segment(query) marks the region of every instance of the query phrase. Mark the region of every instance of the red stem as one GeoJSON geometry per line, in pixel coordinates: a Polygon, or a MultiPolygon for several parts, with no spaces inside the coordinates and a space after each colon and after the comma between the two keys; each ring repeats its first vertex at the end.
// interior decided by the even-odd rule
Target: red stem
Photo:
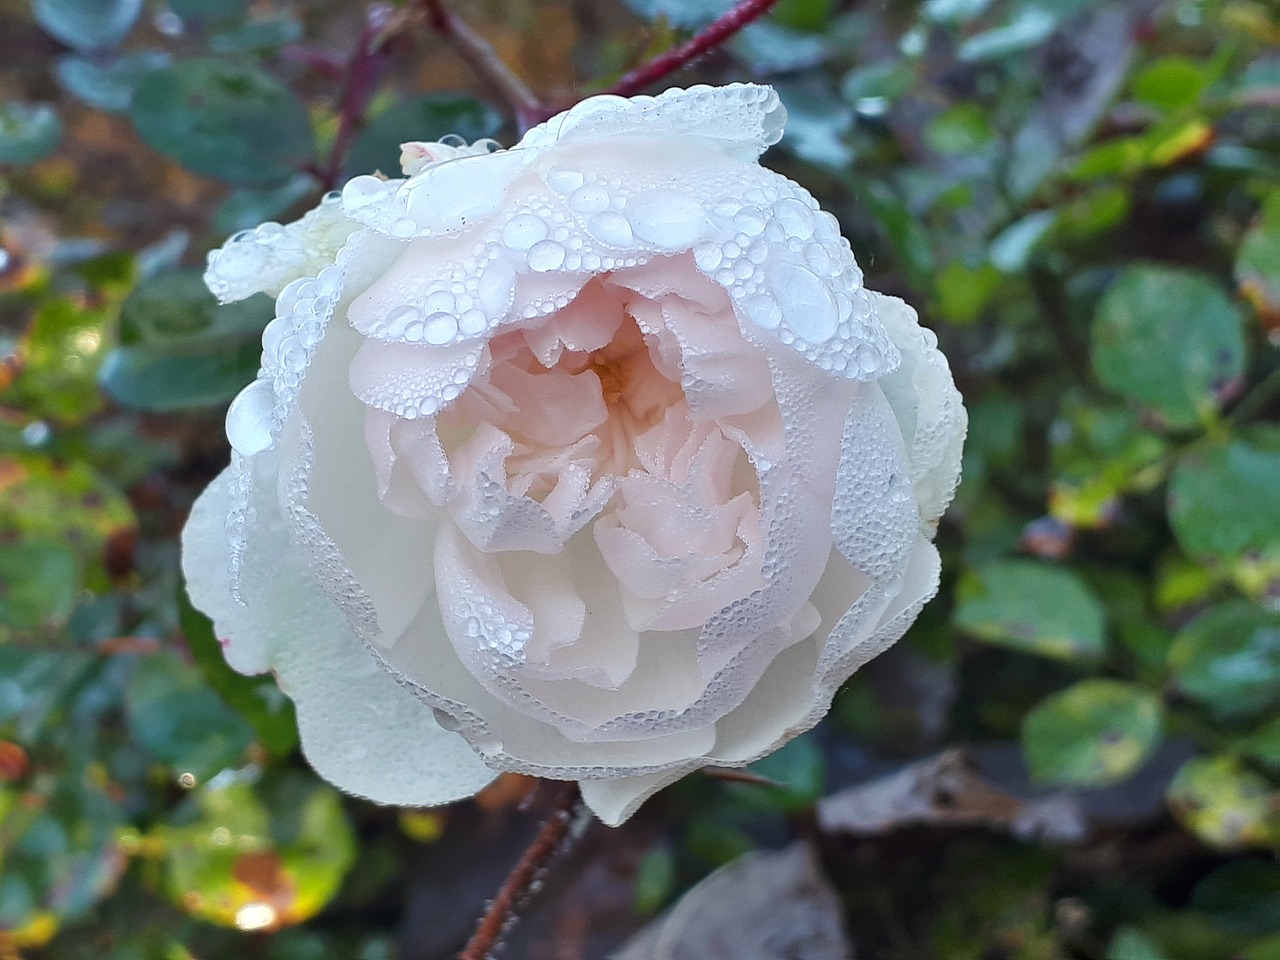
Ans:
{"type": "Polygon", "coordinates": [[[604,93],[627,97],[635,95],[717,47],[743,28],[766,13],[776,4],[778,0],[742,0],[684,44],[657,57],[623,76],[604,93]]]}
{"type": "Polygon", "coordinates": [[[502,936],[509,931],[516,918],[516,912],[529,900],[534,885],[542,876],[550,863],[564,848],[575,821],[580,801],[578,786],[573,782],[550,783],[545,781],[540,785],[552,789],[552,811],[491,902],[467,945],[457,960],[491,960],[502,936]]]}
{"type": "Polygon", "coordinates": [[[488,85],[512,110],[521,134],[547,116],[547,108],[531,90],[501,59],[491,45],[471,29],[464,20],[446,8],[442,0],[419,0],[431,29],[447,41],[458,55],[482,81],[488,85]]]}
{"type": "Polygon", "coordinates": [[[364,121],[364,115],[389,66],[385,31],[393,8],[377,2],[368,9],[365,24],[358,38],[355,49],[347,66],[345,83],[340,99],[338,125],[328,162],[322,172],[322,179],[325,189],[332,189],[339,182],[346,155],[364,121]]]}

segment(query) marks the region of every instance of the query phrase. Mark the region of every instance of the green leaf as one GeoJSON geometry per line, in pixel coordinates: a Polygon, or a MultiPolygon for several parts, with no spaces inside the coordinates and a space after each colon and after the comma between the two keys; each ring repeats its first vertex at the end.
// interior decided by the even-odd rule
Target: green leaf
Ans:
{"type": "Polygon", "coordinates": [[[191,605],[185,590],[181,590],[178,598],[180,623],[193,657],[209,685],[250,724],[266,749],[276,756],[287,756],[297,745],[298,739],[294,707],[272,677],[248,677],[236,672],[226,662],[210,621],[191,605]]]}
{"type": "Polygon", "coordinates": [[[1229,717],[1259,713],[1280,704],[1280,613],[1267,611],[1246,601],[1231,601],[1210,609],[1186,626],[1176,637],[1168,655],[1168,666],[1182,692],[1207,704],[1220,716],[1229,717]]]}
{"type": "Polygon", "coordinates": [[[1173,427],[1192,427],[1218,407],[1221,396],[1243,372],[1246,358],[1241,311],[1214,282],[1199,273],[1158,266],[1135,266],[1125,269],[1099,303],[1093,326],[1093,365],[1099,379],[1112,390],[1159,410],[1173,427]]]}
{"type": "Polygon", "coordinates": [[[9,101],[0,105],[0,164],[24,165],[34,163],[50,155],[57,147],[63,136],[63,128],[55,108],[50,104],[9,101]]]}
{"type": "Polygon", "coordinates": [[[1175,815],[1193,832],[1210,845],[1224,849],[1235,849],[1251,846],[1269,846],[1280,842],[1280,795],[1274,794],[1266,780],[1245,768],[1236,757],[1227,755],[1192,758],[1181,767],[1168,788],[1167,799],[1175,815]]]}
{"type": "Polygon", "coordinates": [[[314,137],[304,105],[285,86],[253,66],[204,56],[148,73],[136,89],[130,115],[140,135],[149,145],[195,172],[240,185],[266,185],[283,181],[314,160],[314,137]]]}
{"type": "Polygon", "coordinates": [[[1167,960],[1167,956],[1156,944],[1140,931],[1132,927],[1122,927],[1113,937],[1108,947],[1106,960],[1167,960]]]}
{"type": "Polygon", "coordinates": [[[1139,100],[1166,111],[1172,111],[1191,106],[1197,103],[1210,81],[1209,72],[1203,63],[1185,57],[1169,56],[1158,60],[1139,72],[1132,84],[1133,93],[1139,100]]]}
{"type": "Polygon", "coordinates": [[[751,772],[776,782],[779,786],[733,783],[726,784],[727,792],[745,805],[755,809],[790,812],[796,812],[810,808],[824,792],[826,778],[826,768],[822,753],[812,736],[806,735],[792,740],[750,767],[751,772]]]}
{"type": "Polygon", "coordinates": [[[1058,212],[1054,210],[1041,210],[1026,215],[1000,232],[991,242],[989,256],[993,265],[1004,273],[1016,273],[1025,270],[1040,242],[1057,220],[1058,212]]]}
{"type": "Polygon", "coordinates": [[[8,939],[8,931],[19,929],[45,913],[53,922],[81,917],[113,889],[127,861],[119,849],[117,835],[125,820],[122,812],[106,791],[81,772],[53,780],[46,778],[28,790],[0,786],[0,861],[5,867],[0,879],[0,935],[8,939]]]}
{"type": "Polygon", "coordinates": [[[36,21],[52,36],[71,47],[82,50],[95,50],[119,44],[130,30],[143,9],[143,0],[35,0],[33,10],[36,21]]]}
{"type": "Polygon", "coordinates": [[[1277,716],[1249,736],[1238,741],[1236,745],[1243,753],[1275,771],[1280,771],[1280,716],[1277,716]]]}
{"type": "Polygon", "coordinates": [[[138,409],[164,411],[226,402],[255,377],[261,356],[260,333],[274,313],[271,299],[262,294],[234,304],[220,305],[204,286],[197,270],[157,276],[140,284],[124,303],[121,314],[121,345],[108,356],[99,376],[104,389],[121,404],[138,409]]]}
{"type": "Polygon", "coordinates": [[[251,930],[268,930],[301,922],[313,916],[331,900],[355,857],[355,837],[335,791],[308,778],[290,774],[259,789],[240,779],[201,789],[193,796],[194,816],[157,829],[151,837],[162,849],[165,891],[176,904],[192,915],[207,922],[251,930]]]}
{"type": "Polygon", "coordinates": [[[246,23],[220,31],[209,38],[209,47],[213,52],[226,54],[245,53],[263,53],[273,51],[301,39],[303,32],[302,24],[294,17],[287,14],[250,20],[246,23]]]}
{"type": "Polygon", "coordinates": [[[626,0],[627,6],[644,19],[652,21],[662,17],[675,28],[690,29],[702,27],[733,7],[734,0],[626,0]]]}
{"type": "Polygon", "coordinates": [[[1280,497],[1276,497],[1276,485],[1280,472],[1280,449],[1264,449],[1238,437],[1224,445],[1197,449],[1182,458],[1174,469],[1169,486],[1169,517],[1175,536],[1186,551],[1196,557],[1230,560],[1250,551],[1262,552],[1280,546],[1280,497]]]}
{"type": "Polygon", "coordinates": [[[198,24],[222,22],[242,15],[248,8],[250,0],[169,0],[169,8],[185,21],[198,24]]]}
{"type": "Polygon", "coordinates": [[[288,211],[307,198],[314,200],[319,191],[319,185],[315,178],[307,174],[300,174],[278,186],[262,188],[244,188],[234,191],[219,205],[214,214],[213,230],[216,234],[229,236],[242,230],[251,229],[269,220],[283,222],[288,211]]]}
{"type": "Polygon", "coordinates": [[[1068,570],[1026,560],[1011,560],[988,563],[964,574],[958,589],[958,606],[955,616],[956,627],[978,638],[1029,653],[1064,659],[1094,659],[1106,651],[1105,612],[1096,597],[1080,578],[1068,570]]]}
{"type": "Polygon", "coordinates": [[[998,270],[987,262],[973,269],[957,259],[948,263],[938,274],[937,292],[939,312],[947,319],[956,324],[970,324],[978,318],[1001,286],[1001,278],[998,270]]]}
{"type": "Polygon", "coordinates": [[[30,630],[65,621],[70,614],[80,580],[75,556],[68,547],[55,543],[34,541],[5,544],[0,551],[0,638],[4,637],[2,627],[30,630]]]}
{"type": "Polygon", "coordinates": [[[1046,699],[1026,716],[1022,731],[1022,746],[1033,778],[1042,782],[1076,786],[1096,786],[1116,783],[1128,777],[1146,760],[1161,738],[1163,714],[1158,697],[1136,685],[1108,679],[1086,679],[1046,699]]]}
{"type": "Polygon", "coordinates": [[[1261,935],[1280,931],[1280,866],[1273,861],[1237,860],[1221,867],[1199,882],[1192,895],[1192,906],[1210,915],[1216,924],[1229,931],[1251,935],[1261,935]]]}
{"type": "Polygon", "coordinates": [[[169,653],[146,655],[139,661],[126,689],[126,705],[130,731],[135,739],[178,773],[191,773],[201,782],[233,764],[242,756],[251,739],[251,730],[204,682],[199,671],[169,653]]]}
{"type": "Polygon", "coordinates": [[[677,878],[675,854],[668,846],[657,846],[647,852],[637,865],[633,882],[633,901],[635,913],[641,916],[652,915],[669,901],[674,891],[677,878]]]}
{"type": "Polygon", "coordinates": [[[1028,5],[1014,13],[1004,25],[967,37],[957,49],[957,58],[967,61],[989,61],[1007,57],[1039,45],[1049,37],[1058,24],[1058,16],[1041,6],[1028,5]]]}
{"type": "Polygon", "coordinates": [[[128,110],[136,86],[147,73],[168,66],[170,59],[167,53],[159,51],[140,51],[104,63],[89,57],[70,55],[59,58],[56,69],[58,80],[67,91],[88,105],[107,111],[120,112],[128,110]]]}
{"type": "Polygon", "coordinates": [[[986,110],[974,103],[962,103],[951,107],[934,117],[923,129],[924,142],[935,152],[945,155],[970,154],[994,140],[995,133],[986,110]]]}
{"type": "Polygon", "coordinates": [[[491,107],[473,98],[456,94],[431,94],[393,105],[372,120],[357,139],[345,161],[345,170],[351,175],[371,173],[378,170],[390,175],[400,172],[400,144],[409,141],[437,141],[448,135],[455,135],[470,143],[496,134],[501,127],[502,117],[491,107]]]}

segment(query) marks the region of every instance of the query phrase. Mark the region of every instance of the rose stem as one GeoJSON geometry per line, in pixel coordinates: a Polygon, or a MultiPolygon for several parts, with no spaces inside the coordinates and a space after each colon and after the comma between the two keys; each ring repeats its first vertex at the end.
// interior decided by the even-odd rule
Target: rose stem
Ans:
{"type": "Polygon", "coordinates": [[[516,913],[532,895],[534,885],[545,872],[550,863],[563,848],[571,832],[580,804],[580,794],[576,782],[544,782],[539,786],[546,787],[551,795],[552,810],[482,916],[475,932],[457,960],[489,960],[498,946],[500,938],[510,930],[517,917],[516,913]]]}
{"type": "Polygon", "coordinates": [[[346,78],[340,100],[338,124],[328,163],[321,178],[326,190],[335,187],[340,179],[342,165],[362,122],[366,111],[389,64],[386,47],[389,38],[385,35],[392,8],[382,3],[375,3],[367,11],[365,23],[347,67],[346,78]]]}
{"type": "Polygon", "coordinates": [[[717,47],[743,28],[760,17],[776,4],[778,0],[742,0],[684,44],[656,57],[649,62],[627,73],[603,93],[627,97],[634,95],[717,47]]]}
{"type": "Polygon", "coordinates": [[[490,44],[477,34],[458,16],[447,9],[441,0],[419,0],[431,28],[449,43],[458,55],[479,78],[489,86],[512,110],[521,133],[546,117],[547,108],[532,91],[502,60],[490,44]]]}

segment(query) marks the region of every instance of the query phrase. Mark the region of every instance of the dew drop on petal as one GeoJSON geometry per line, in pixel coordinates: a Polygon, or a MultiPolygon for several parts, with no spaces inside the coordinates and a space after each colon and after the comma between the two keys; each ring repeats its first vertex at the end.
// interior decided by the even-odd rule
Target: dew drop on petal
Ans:
{"type": "Polygon", "coordinates": [[[838,324],[838,307],[830,287],[809,270],[793,263],[779,262],[770,271],[771,288],[780,306],[783,319],[793,332],[809,343],[824,343],[835,334],[838,324]]]}
{"type": "Polygon", "coordinates": [[[502,234],[502,242],[509,248],[515,250],[526,250],[547,236],[548,230],[545,222],[532,214],[521,214],[514,217],[504,226],[502,234]]]}
{"type": "Polygon", "coordinates": [[[451,342],[456,336],[458,332],[458,323],[453,315],[446,313],[437,313],[428,317],[425,322],[424,334],[427,343],[434,345],[441,345],[451,342]]]}
{"type": "Polygon", "coordinates": [[[270,380],[260,379],[253,382],[238,394],[229,407],[226,419],[226,434],[233,449],[242,456],[250,457],[270,449],[273,444],[272,431],[272,414],[276,398],[270,380]]]}
{"type": "Polygon", "coordinates": [[[612,211],[600,212],[592,217],[588,224],[589,231],[595,238],[606,244],[616,247],[624,247],[630,245],[634,239],[632,228],[628,220],[620,214],[612,211]]]}
{"type": "Polygon", "coordinates": [[[534,245],[528,252],[528,262],[530,269],[536,272],[548,272],[558,269],[564,262],[566,255],[565,249],[560,244],[550,240],[543,240],[534,245]]]}
{"type": "Polygon", "coordinates": [[[672,250],[686,249],[702,238],[708,225],[702,206],[688,196],[671,190],[655,189],[641,194],[628,205],[628,218],[636,235],[663,249],[672,250]]]}

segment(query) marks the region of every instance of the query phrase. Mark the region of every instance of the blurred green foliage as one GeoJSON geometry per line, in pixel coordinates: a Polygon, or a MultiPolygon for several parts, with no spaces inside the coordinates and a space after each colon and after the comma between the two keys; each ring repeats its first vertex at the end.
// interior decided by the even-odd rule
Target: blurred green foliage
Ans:
{"type": "MultiPolygon", "coordinates": [[[[768,79],[790,108],[788,134],[767,161],[808,186],[841,220],[873,287],[905,296],[937,332],[972,414],[963,485],[942,527],[944,590],[900,646],[852,678],[825,724],[754,767],[767,782],[683,781],[592,854],[613,871],[566,908],[599,920],[630,904],[632,929],[711,868],[811,825],[817,798],[947,745],[1019,743],[1011,778],[1074,798],[1104,829],[1066,846],[939,826],[822,843],[860,956],[1120,960],[1275,960],[1280,947],[1280,303],[1280,11],[1254,0],[901,0],[886,4],[787,0],[697,68],[697,80],[768,79]]],[[[202,254],[232,231],[295,215],[318,198],[333,159],[348,46],[360,30],[360,4],[168,0],[40,0],[0,3],[0,175],[0,958],[387,957],[434,955],[419,928],[467,929],[493,878],[481,874],[473,900],[412,912],[405,891],[515,858],[514,847],[477,847],[500,833],[524,787],[513,779],[454,811],[392,813],[335,794],[299,758],[291,706],[269,678],[243,678],[225,666],[209,623],[181,599],[175,537],[194,494],[226,460],[219,409],[255,374],[268,301],[219,307],[198,281],[202,254]]],[[[577,78],[607,79],[725,11],[728,0],[630,0],[575,14],[573,5],[503,1],[461,11],[541,88],[565,99],[577,78]]],[[[401,139],[512,137],[513,129],[438,46],[398,54],[340,170],[394,169],[401,139]]]]}

